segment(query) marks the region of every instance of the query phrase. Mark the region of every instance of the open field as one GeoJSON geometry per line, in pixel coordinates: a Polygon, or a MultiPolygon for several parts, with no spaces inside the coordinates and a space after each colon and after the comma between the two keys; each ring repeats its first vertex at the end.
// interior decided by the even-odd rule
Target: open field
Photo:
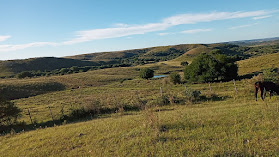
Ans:
{"type": "MultiPolygon", "coordinates": [[[[4,156],[63,156],[67,154],[67,156],[144,156],[152,155],[161,156],[177,155],[182,156],[188,155],[193,156],[250,156],[257,155],[262,156],[278,155],[279,148],[278,137],[278,97],[273,97],[265,102],[260,101],[256,102],[250,89],[246,81],[237,82],[238,94],[235,93],[233,84],[232,82],[212,84],[212,90],[216,96],[216,100],[211,98],[208,84],[189,85],[188,87],[201,90],[202,94],[206,95],[208,99],[195,104],[179,104],[152,108],[138,112],[129,112],[122,114],[118,113],[109,115],[89,121],[70,124],[36,130],[18,134],[7,135],[0,137],[0,142],[1,146],[0,153],[4,156]]],[[[169,89],[177,93],[184,90],[182,85],[169,87],[169,89]]],[[[124,81],[122,87],[117,88],[117,90],[125,91],[127,86],[131,85],[129,81],[124,81]]],[[[151,81],[154,85],[148,88],[155,88],[162,80],[151,81]]],[[[159,90],[148,94],[149,96],[159,94],[159,90]]],[[[106,87],[109,92],[112,87],[106,87]]],[[[144,87],[133,87],[137,89],[144,87]]],[[[24,101],[19,99],[17,102],[24,101]]]]}
{"type": "MultiPolygon", "coordinates": [[[[236,81],[237,93],[232,82],[219,82],[211,83],[212,92],[208,83],[196,84],[184,84],[172,85],[167,78],[144,80],[138,78],[138,69],[142,67],[152,67],[158,75],[174,71],[180,71],[184,69],[174,60],[163,62],[134,67],[124,68],[112,68],[60,76],[43,77],[28,79],[0,79],[0,86],[10,90],[21,89],[21,92],[26,92],[35,87],[54,90],[41,92],[36,89],[32,95],[12,101],[23,110],[22,117],[18,120],[29,126],[22,132],[20,127],[9,133],[0,137],[0,156],[257,156],[278,156],[279,149],[278,124],[279,109],[278,104],[279,96],[274,96],[263,101],[255,101],[253,93],[253,82],[247,79],[236,81]],[[74,121],[60,121],[62,114],[69,115],[72,109],[76,109],[89,106],[101,110],[113,111],[115,113],[102,113],[74,121]],[[201,98],[193,103],[186,100],[185,87],[189,89],[201,91],[201,98]],[[163,94],[174,101],[167,105],[159,105],[158,100],[161,96],[160,87],[163,89],[163,94]],[[63,89],[57,90],[48,84],[55,82],[63,85],[63,89]],[[32,129],[27,109],[29,109],[33,120],[38,125],[32,129]],[[52,119],[49,108],[50,106],[55,122],[59,122],[53,127],[52,119]],[[146,102],[145,110],[139,104],[139,99],[146,102]]],[[[274,66],[277,60],[268,60],[269,57],[275,58],[277,54],[271,54],[238,62],[240,75],[249,74],[260,70],[257,66],[247,70],[248,64],[252,65],[259,59],[265,58],[268,63],[266,68],[274,66]]]]}

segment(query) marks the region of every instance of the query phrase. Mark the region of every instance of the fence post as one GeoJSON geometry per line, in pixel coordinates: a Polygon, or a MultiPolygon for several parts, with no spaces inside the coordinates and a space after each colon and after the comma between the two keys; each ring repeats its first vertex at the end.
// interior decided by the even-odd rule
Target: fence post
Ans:
{"type": "Polygon", "coordinates": [[[50,106],[48,106],[52,119],[53,123],[55,124],[52,112],[50,106]]]}
{"type": "Polygon", "coordinates": [[[62,105],[61,108],[61,112],[63,117],[65,117],[64,112],[64,105],[62,105]]]}
{"type": "Polygon", "coordinates": [[[161,86],[160,89],[161,96],[163,96],[163,91],[161,86]]]}
{"type": "Polygon", "coordinates": [[[71,102],[70,104],[71,106],[71,110],[73,110],[73,106],[71,102]]]}
{"type": "Polygon", "coordinates": [[[29,108],[27,109],[30,120],[32,125],[34,125],[33,121],[32,120],[31,114],[29,108]]]}
{"type": "Polygon", "coordinates": [[[210,93],[212,96],[212,88],[210,82],[209,83],[210,93]]]}
{"type": "Polygon", "coordinates": [[[235,87],[236,95],[238,93],[235,81],[235,79],[233,79],[234,87],[235,87]]]}

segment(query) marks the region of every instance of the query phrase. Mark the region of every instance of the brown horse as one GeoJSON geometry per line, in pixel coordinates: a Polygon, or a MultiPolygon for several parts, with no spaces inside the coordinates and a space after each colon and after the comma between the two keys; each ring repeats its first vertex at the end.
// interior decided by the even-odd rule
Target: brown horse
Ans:
{"type": "Polygon", "coordinates": [[[263,98],[264,91],[269,91],[270,97],[271,99],[271,95],[274,91],[275,92],[279,95],[279,86],[272,82],[264,81],[262,82],[256,82],[255,85],[255,94],[256,100],[257,102],[257,98],[258,88],[261,92],[261,97],[263,101],[266,95],[266,92],[263,98]]]}

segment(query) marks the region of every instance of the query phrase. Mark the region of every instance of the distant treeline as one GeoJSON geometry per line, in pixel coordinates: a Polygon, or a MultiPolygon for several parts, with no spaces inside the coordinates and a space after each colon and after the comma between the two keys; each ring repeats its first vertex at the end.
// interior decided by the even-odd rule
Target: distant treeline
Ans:
{"type": "MultiPolygon", "coordinates": [[[[71,74],[75,73],[86,72],[90,70],[94,70],[101,69],[117,67],[125,67],[132,66],[129,64],[108,64],[110,65],[92,66],[85,66],[83,67],[73,66],[69,68],[64,68],[48,71],[47,70],[43,71],[37,70],[39,71],[25,71],[21,72],[16,75],[12,75],[7,78],[12,78],[17,77],[17,78],[36,77],[47,76],[62,75],[71,74]]],[[[2,78],[6,78],[7,77],[0,77],[2,78]]]]}
{"type": "Polygon", "coordinates": [[[183,45],[165,46],[141,49],[129,50],[118,52],[110,52],[87,54],[69,57],[67,58],[59,58],[51,57],[35,58],[23,60],[18,60],[4,61],[0,62],[0,78],[14,77],[18,76],[18,78],[31,77],[47,76],[56,75],[62,75],[83,72],[90,70],[102,69],[106,68],[119,67],[125,67],[132,66],[141,65],[174,59],[186,53],[186,56],[193,58],[202,53],[207,53],[213,51],[220,51],[221,53],[234,58],[234,60],[242,60],[247,58],[264,54],[268,54],[275,53],[279,52],[279,44],[272,45],[256,46],[242,46],[230,44],[181,44],[183,45]],[[195,49],[198,50],[196,53],[191,53],[187,54],[187,52],[195,49]]]}

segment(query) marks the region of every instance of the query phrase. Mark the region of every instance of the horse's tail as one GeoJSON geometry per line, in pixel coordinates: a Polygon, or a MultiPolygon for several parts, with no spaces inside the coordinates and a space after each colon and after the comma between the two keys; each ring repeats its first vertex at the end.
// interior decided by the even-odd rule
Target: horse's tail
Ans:
{"type": "Polygon", "coordinates": [[[278,96],[279,94],[279,85],[276,85],[274,91],[275,91],[278,96]]]}

